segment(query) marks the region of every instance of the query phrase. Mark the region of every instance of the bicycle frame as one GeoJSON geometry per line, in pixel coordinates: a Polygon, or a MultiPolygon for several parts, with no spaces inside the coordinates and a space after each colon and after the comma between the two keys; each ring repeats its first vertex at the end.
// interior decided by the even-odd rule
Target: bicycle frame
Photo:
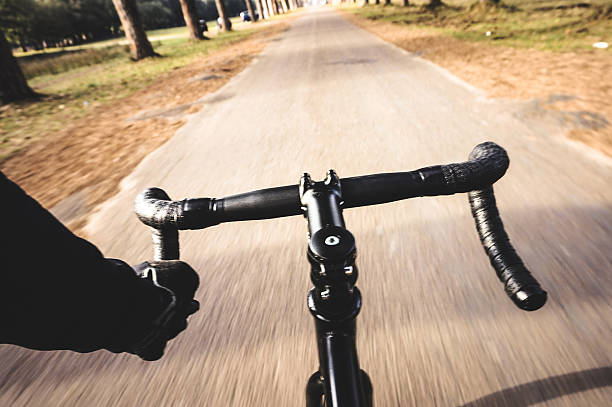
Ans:
{"type": "Polygon", "coordinates": [[[307,407],[319,407],[324,393],[326,406],[344,406],[367,407],[372,406],[372,388],[369,377],[359,366],[355,341],[356,325],[356,318],[361,308],[361,293],[355,286],[357,276],[355,239],[346,228],[342,214],[342,195],[340,181],[334,171],[330,169],[324,182],[313,183],[308,174],[304,174],[301,179],[299,191],[303,212],[308,221],[309,235],[307,254],[311,267],[311,279],[314,285],[308,295],[308,306],[315,320],[319,360],[319,371],[314,373],[308,381],[306,391],[307,407]]]}

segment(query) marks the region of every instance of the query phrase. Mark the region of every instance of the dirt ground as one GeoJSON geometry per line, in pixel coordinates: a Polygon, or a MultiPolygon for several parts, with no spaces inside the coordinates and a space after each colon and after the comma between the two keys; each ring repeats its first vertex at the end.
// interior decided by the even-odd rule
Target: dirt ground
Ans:
{"type": "Polygon", "coordinates": [[[270,40],[288,27],[286,22],[278,21],[261,31],[236,44],[214,53],[195,63],[161,76],[155,84],[119,101],[96,108],[90,115],[68,125],[61,131],[36,143],[26,150],[2,163],[2,171],[45,206],[50,209],[75,232],[80,233],[95,205],[104,201],[115,194],[122,179],[134,169],[142,159],[169,139],[184,123],[187,116],[200,110],[203,105],[197,101],[203,96],[217,90],[248,65],[270,40]]]}
{"type": "Polygon", "coordinates": [[[413,52],[443,67],[467,82],[487,92],[489,97],[534,100],[539,107],[558,111],[558,119],[569,125],[568,136],[581,141],[611,157],[612,154],[612,54],[603,51],[557,53],[527,49],[511,48],[463,41],[427,30],[407,27],[386,22],[366,20],[344,10],[343,15],[355,24],[408,51],[413,52]]]}

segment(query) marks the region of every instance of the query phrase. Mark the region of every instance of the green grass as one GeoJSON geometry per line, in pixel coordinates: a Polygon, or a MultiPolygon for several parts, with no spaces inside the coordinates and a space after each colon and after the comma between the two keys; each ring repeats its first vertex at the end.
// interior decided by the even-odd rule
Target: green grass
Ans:
{"type": "Polygon", "coordinates": [[[126,58],[129,56],[127,47],[114,45],[102,48],[97,48],[81,49],[70,51],[61,51],[50,53],[33,54],[26,56],[19,57],[18,61],[27,80],[44,75],[54,75],[69,71],[79,67],[95,65],[105,63],[117,58],[126,58]]]}
{"type": "MultiPolygon", "coordinates": [[[[380,20],[402,25],[431,29],[464,40],[524,48],[533,48],[554,51],[592,50],[592,44],[599,41],[612,42],[612,0],[546,0],[542,1],[524,0],[506,0],[496,7],[481,7],[476,0],[450,0],[442,6],[434,9],[427,8],[425,2],[413,3],[409,7],[372,5],[349,9],[353,13],[372,20],[380,20]],[[492,32],[487,37],[486,32],[492,32]]],[[[611,52],[609,48],[597,52],[611,52]]]]}
{"type": "Polygon", "coordinates": [[[94,106],[122,98],[154,82],[159,75],[187,65],[212,52],[244,39],[259,29],[253,28],[220,34],[207,41],[192,42],[185,38],[174,38],[164,41],[152,41],[154,48],[161,56],[136,62],[130,60],[126,52],[117,47],[118,53],[109,53],[110,57],[93,64],[71,68],[61,73],[42,72],[29,80],[29,84],[38,92],[44,95],[40,100],[10,104],[0,107],[0,163],[34,140],[60,130],[65,124],[88,114],[94,106]]]}

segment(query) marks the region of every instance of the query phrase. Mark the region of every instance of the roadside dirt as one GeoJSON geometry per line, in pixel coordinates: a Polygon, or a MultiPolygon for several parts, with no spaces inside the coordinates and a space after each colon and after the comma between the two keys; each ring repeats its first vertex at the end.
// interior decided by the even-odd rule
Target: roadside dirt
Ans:
{"type": "Polygon", "coordinates": [[[202,60],[159,77],[155,84],[117,102],[95,108],[90,115],[67,125],[63,130],[34,144],[28,149],[2,163],[2,170],[6,175],[53,212],[74,231],[81,234],[88,216],[96,205],[115,195],[122,179],[131,172],[144,157],[167,141],[184,123],[188,115],[197,112],[203,106],[197,101],[205,95],[216,91],[247,66],[256,55],[261,52],[269,41],[287,28],[287,23],[278,21],[243,41],[211,54],[202,60]]]}
{"type": "Polygon", "coordinates": [[[344,11],[343,15],[355,24],[404,49],[440,65],[465,81],[487,92],[488,96],[495,98],[507,98],[537,101],[532,105],[538,109],[547,109],[555,112],[558,120],[570,126],[569,137],[583,142],[611,157],[612,155],[612,55],[604,51],[556,53],[529,49],[520,49],[472,43],[445,36],[434,32],[385,22],[368,20],[344,11]]]}

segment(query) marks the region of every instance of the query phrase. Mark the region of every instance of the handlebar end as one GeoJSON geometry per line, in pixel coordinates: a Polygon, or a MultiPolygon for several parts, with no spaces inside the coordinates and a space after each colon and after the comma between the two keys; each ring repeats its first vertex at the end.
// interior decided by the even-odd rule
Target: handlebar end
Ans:
{"type": "Polygon", "coordinates": [[[530,286],[531,287],[526,287],[515,293],[511,297],[512,300],[517,307],[525,311],[534,311],[539,309],[546,303],[547,299],[547,292],[538,287],[530,286]]]}
{"type": "Polygon", "coordinates": [[[509,164],[509,159],[506,151],[500,146],[492,142],[484,142],[474,147],[467,162],[444,165],[441,167],[445,185],[450,189],[450,193],[460,193],[483,189],[489,187],[503,176],[508,168],[509,164]]]}

